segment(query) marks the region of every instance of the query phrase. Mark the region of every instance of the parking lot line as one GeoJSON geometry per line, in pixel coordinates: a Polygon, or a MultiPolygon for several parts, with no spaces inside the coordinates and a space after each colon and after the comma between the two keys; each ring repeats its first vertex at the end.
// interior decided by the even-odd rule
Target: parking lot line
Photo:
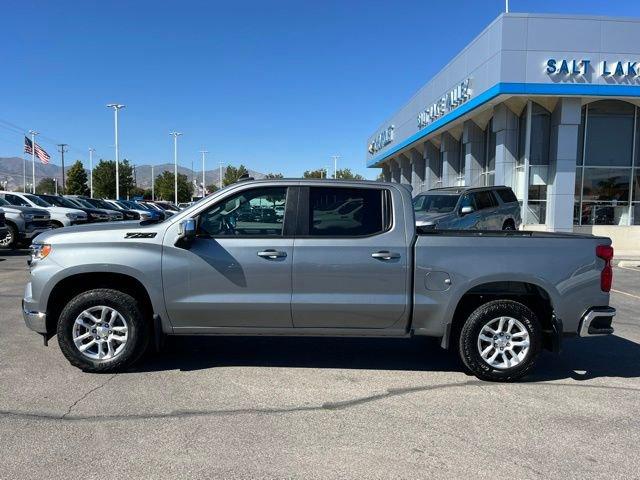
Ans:
{"type": "Polygon", "coordinates": [[[611,292],[619,293],[625,295],[638,299],[640,299],[640,296],[636,295],[626,292],[613,289],[611,289],[611,292]]]}

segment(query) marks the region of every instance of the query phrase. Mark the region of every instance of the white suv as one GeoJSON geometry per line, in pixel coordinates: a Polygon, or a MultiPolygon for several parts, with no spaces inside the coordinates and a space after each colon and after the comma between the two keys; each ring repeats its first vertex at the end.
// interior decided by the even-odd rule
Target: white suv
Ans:
{"type": "Polygon", "coordinates": [[[43,200],[35,195],[27,193],[0,191],[0,197],[3,198],[12,205],[39,208],[47,210],[50,213],[51,219],[50,223],[53,228],[57,228],[85,223],[87,222],[87,215],[84,211],[70,208],[55,206],[43,200]]]}

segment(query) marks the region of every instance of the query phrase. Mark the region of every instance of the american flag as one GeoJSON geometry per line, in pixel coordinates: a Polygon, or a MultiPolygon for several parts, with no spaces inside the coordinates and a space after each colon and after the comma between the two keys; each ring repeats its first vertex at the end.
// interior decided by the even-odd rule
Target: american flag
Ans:
{"type": "MultiPolygon", "coordinates": [[[[35,154],[41,162],[43,164],[49,164],[50,159],[50,155],[41,147],[35,142],[35,154]]],[[[25,136],[24,152],[28,154],[33,154],[33,143],[29,138],[25,136]]]]}

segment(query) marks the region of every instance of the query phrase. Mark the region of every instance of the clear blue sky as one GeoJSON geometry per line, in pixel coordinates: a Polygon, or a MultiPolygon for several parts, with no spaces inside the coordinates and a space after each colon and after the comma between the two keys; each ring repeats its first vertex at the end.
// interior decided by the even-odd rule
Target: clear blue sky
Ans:
{"type": "MultiPolygon", "coordinates": [[[[365,169],[365,138],[388,116],[398,108],[504,9],[504,0],[428,1],[196,1],[54,1],[6,0],[2,2],[2,26],[0,32],[0,156],[21,156],[22,136],[2,121],[42,132],[41,144],[60,162],[51,140],[70,144],[69,161],[81,159],[88,165],[87,147],[95,146],[98,158],[113,158],[113,113],[104,106],[112,101],[127,104],[121,115],[121,156],[139,164],[173,162],[173,151],[169,132],[175,129],[184,133],[180,140],[180,164],[189,167],[203,145],[209,152],[209,169],[220,161],[246,165],[261,172],[279,172],[298,177],[304,170],[328,166],[333,153],[341,156],[340,165],[371,177],[378,172],[365,169]]],[[[640,16],[639,1],[540,0],[511,0],[511,11],[640,16]]]]}

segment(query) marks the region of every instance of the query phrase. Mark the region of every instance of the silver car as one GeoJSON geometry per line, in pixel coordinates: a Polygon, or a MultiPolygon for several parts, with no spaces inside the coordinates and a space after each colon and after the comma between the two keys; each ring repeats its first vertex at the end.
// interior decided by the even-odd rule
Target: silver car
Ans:
{"type": "Polygon", "coordinates": [[[451,187],[435,189],[417,195],[413,200],[417,227],[451,230],[466,230],[470,229],[487,230],[517,230],[521,223],[520,205],[511,188],[504,186],[494,186],[490,187],[451,187]]]}

